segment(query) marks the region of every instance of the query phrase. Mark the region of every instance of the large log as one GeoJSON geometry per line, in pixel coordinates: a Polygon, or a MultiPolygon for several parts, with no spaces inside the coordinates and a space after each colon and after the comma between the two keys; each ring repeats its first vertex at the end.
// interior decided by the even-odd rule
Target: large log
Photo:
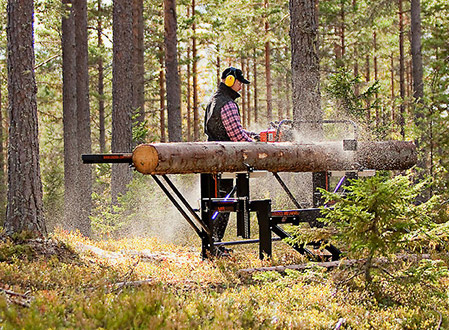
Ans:
{"type": "Polygon", "coordinates": [[[132,160],[136,170],[144,174],[172,174],[233,172],[245,171],[249,168],[256,170],[266,170],[272,172],[308,172],[358,170],[363,169],[386,170],[405,170],[416,164],[417,158],[415,145],[411,142],[404,141],[362,142],[358,141],[357,151],[344,151],[342,142],[329,142],[312,144],[284,143],[208,142],[143,144],[136,147],[132,155],[132,160]]]}

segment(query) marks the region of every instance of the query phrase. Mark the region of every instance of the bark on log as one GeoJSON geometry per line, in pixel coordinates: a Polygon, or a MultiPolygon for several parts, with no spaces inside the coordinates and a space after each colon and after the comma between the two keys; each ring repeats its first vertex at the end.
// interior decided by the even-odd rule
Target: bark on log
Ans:
{"type": "Polygon", "coordinates": [[[208,142],[193,142],[144,144],[137,146],[133,152],[132,160],[136,170],[144,174],[175,174],[232,172],[247,171],[249,167],[255,170],[266,170],[272,172],[313,172],[369,169],[380,170],[405,170],[416,164],[416,148],[413,142],[401,141],[385,141],[383,142],[358,142],[357,151],[344,151],[341,142],[330,142],[311,144],[283,143],[208,142]]]}

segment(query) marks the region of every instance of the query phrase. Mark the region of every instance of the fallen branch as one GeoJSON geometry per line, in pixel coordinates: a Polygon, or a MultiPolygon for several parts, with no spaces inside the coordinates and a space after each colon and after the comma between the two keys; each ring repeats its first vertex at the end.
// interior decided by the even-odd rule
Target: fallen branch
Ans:
{"type": "Polygon", "coordinates": [[[1,288],[0,287],[0,292],[2,292],[7,295],[7,300],[11,302],[26,308],[30,307],[30,302],[32,298],[26,294],[22,294],[9,290],[1,288]]]}
{"type": "Polygon", "coordinates": [[[115,283],[112,285],[113,287],[112,291],[115,292],[113,291],[119,290],[125,287],[137,287],[148,284],[154,283],[154,281],[153,279],[149,279],[147,280],[131,281],[127,281],[115,283]]]}
{"type": "Polygon", "coordinates": [[[26,299],[30,298],[25,294],[16,293],[16,292],[9,290],[1,288],[0,287],[0,291],[5,293],[10,296],[14,296],[19,297],[26,299]]]}
{"type": "MultiPolygon", "coordinates": [[[[303,271],[317,266],[320,267],[327,268],[328,270],[341,267],[351,267],[358,264],[364,264],[366,261],[366,259],[344,259],[342,260],[326,262],[311,262],[303,264],[295,265],[280,266],[264,267],[244,269],[239,270],[239,275],[249,275],[256,272],[264,272],[273,271],[283,273],[287,270],[292,270],[303,271]]],[[[394,260],[399,260],[416,261],[424,259],[430,259],[433,257],[429,254],[424,254],[420,255],[397,255],[394,260]]],[[[384,264],[389,263],[392,261],[385,257],[373,259],[373,264],[384,264]]]]}

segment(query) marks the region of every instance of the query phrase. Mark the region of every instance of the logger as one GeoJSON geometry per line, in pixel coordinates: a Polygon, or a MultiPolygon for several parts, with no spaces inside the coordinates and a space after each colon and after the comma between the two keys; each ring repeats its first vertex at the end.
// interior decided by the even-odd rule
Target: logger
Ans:
{"type": "MultiPolygon", "coordinates": [[[[127,163],[140,173],[152,176],[155,181],[202,240],[202,255],[206,258],[215,254],[217,247],[227,245],[258,243],[260,259],[272,255],[272,241],[285,238],[290,235],[282,228],[283,224],[299,225],[306,222],[312,227],[322,225],[316,220],[321,217],[319,206],[323,205],[317,188],[329,189],[329,178],[331,171],[341,171],[345,174],[337,185],[337,189],[343,185],[347,179],[356,177],[360,171],[375,170],[406,170],[416,164],[417,160],[416,146],[411,141],[367,141],[347,140],[346,141],[311,143],[279,142],[275,143],[259,142],[186,142],[142,144],[136,147],[132,153],[96,154],[82,155],[83,163],[127,163]],[[250,178],[256,171],[266,171],[272,173],[296,208],[289,210],[271,210],[271,199],[255,200],[250,199],[250,178]],[[302,208],[288,187],[278,174],[282,172],[313,172],[313,204],[311,208],[302,208]],[[213,220],[217,212],[235,212],[237,220],[237,234],[242,240],[228,242],[214,242],[211,231],[213,220]],[[194,209],[187,201],[167,175],[195,173],[200,174],[201,193],[199,210],[194,209]],[[227,198],[218,198],[216,189],[217,183],[225,172],[235,174],[237,184],[227,198]],[[257,239],[251,239],[250,225],[251,213],[256,213],[259,230],[257,239]]],[[[325,251],[317,252],[312,243],[312,247],[303,245],[293,246],[296,250],[312,259],[338,260],[341,254],[338,248],[328,244],[325,251]]],[[[316,241],[315,247],[322,244],[316,241]]]]}

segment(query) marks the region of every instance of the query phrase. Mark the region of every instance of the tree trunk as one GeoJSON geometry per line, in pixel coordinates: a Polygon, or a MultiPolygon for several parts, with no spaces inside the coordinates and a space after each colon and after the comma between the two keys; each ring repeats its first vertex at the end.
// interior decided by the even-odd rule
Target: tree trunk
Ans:
{"type": "MultiPolygon", "coordinates": [[[[287,109],[287,118],[293,120],[292,98],[291,92],[292,86],[291,74],[289,70],[285,76],[286,93],[287,109]]],[[[289,52],[289,50],[287,46],[285,48],[285,53],[288,54],[289,52]]]]}
{"type": "Polygon", "coordinates": [[[164,58],[163,48],[161,45],[160,49],[159,60],[160,67],[159,76],[159,98],[160,106],[159,104],[160,112],[160,132],[161,136],[160,138],[161,142],[166,142],[166,134],[165,115],[166,111],[165,98],[166,93],[165,89],[164,58]]]}
{"type": "Polygon", "coordinates": [[[391,95],[391,105],[392,103],[391,112],[391,119],[394,124],[396,121],[396,113],[394,103],[395,105],[395,97],[396,99],[395,92],[395,83],[394,79],[395,75],[394,64],[394,57],[393,53],[391,53],[390,58],[390,68],[391,66],[390,73],[391,95]]]}
{"type": "MultiPolygon", "coordinates": [[[[98,85],[97,89],[98,93],[99,119],[99,131],[100,135],[99,139],[100,151],[102,153],[106,152],[105,116],[104,93],[104,75],[103,58],[101,54],[98,57],[97,67],[98,65],[98,85]]],[[[102,13],[101,0],[98,0],[98,13],[99,13],[97,25],[97,44],[99,49],[102,50],[103,46],[102,36],[103,32],[102,23],[102,13]]]]}
{"type": "Polygon", "coordinates": [[[166,83],[168,122],[168,131],[169,141],[173,142],[182,140],[181,120],[181,100],[180,83],[178,71],[177,46],[177,29],[176,6],[176,0],[164,0],[164,23],[165,35],[164,39],[165,43],[165,57],[166,83]]]}
{"type": "Polygon", "coordinates": [[[3,226],[6,215],[6,194],[7,188],[5,178],[5,162],[4,147],[3,143],[4,139],[3,128],[3,113],[2,94],[1,92],[2,84],[0,79],[0,226],[3,226]]]}
{"type": "MultiPolygon", "coordinates": [[[[133,71],[134,67],[133,62],[133,17],[132,8],[133,0],[113,0],[113,98],[112,121],[112,152],[129,152],[132,147],[132,125],[133,103],[133,71]]],[[[112,167],[111,182],[111,194],[113,203],[117,203],[117,197],[126,192],[126,186],[131,180],[131,171],[127,165],[123,164],[114,164],[112,167]]]]}
{"type": "Polygon", "coordinates": [[[217,57],[216,68],[217,82],[217,86],[218,86],[221,80],[221,64],[220,51],[220,47],[218,43],[216,46],[217,57]]]}
{"type": "MultiPolygon", "coordinates": [[[[366,69],[365,76],[365,80],[367,84],[369,83],[371,79],[370,72],[370,59],[369,55],[366,55],[366,64],[365,71],[366,69]]],[[[370,104],[369,100],[367,100],[366,109],[367,107],[366,116],[366,122],[368,125],[371,121],[371,117],[370,104]]]]}
{"type": "Polygon", "coordinates": [[[254,50],[253,63],[253,73],[254,77],[253,79],[254,99],[254,120],[256,124],[259,122],[258,113],[258,94],[257,75],[257,57],[256,50],[254,50]]]}
{"type": "Polygon", "coordinates": [[[89,96],[88,54],[87,33],[87,0],[75,0],[73,4],[75,23],[76,67],[77,128],[78,154],[77,158],[78,170],[77,186],[78,190],[78,206],[80,216],[75,221],[75,228],[79,230],[84,236],[91,236],[91,225],[89,217],[91,212],[92,176],[91,167],[83,165],[81,161],[81,155],[86,154],[91,152],[91,134],[90,119],[89,96]]]}
{"type": "MultiPolygon", "coordinates": [[[[241,105],[242,125],[245,129],[247,126],[247,117],[246,88],[248,86],[242,85],[241,96],[241,100],[242,98],[241,105]]],[[[248,76],[248,74],[245,67],[245,61],[242,55],[240,58],[241,69],[245,76],[248,76]]]]}
{"type": "MultiPolygon", "coordinates": [[[[423,89],[423,67],[421,49],[421,40],[422,36],[421,27],[421,17],[420,0],[411,0],[411,49],[412,57],[413,79],[413,95],[415,102],[419,103],[423,103],[424,92],[423,89]]],[[[415,107],[415,118],[418,119],[423,117],[422,109],[415,107]]]]}
{"type": "MultiPolygon", "coordinates": [[[[373,61],[374,69],[374,78],[376,82],[378,79],[378,70],[377,51],[377,33],[375,32],[373,32],[373,39],[374,57],[373,61]]],[[[379,128],[380,124],[380,116],[378,107],[377,106],[375,111],[376,123],[376,128],[379,128]]],[[[375,96],[376,101],[378,98],[378,94],[376,91],[375,96]]]]}
{"type": "Polygon", "coordinates": [[[341,51],[341,55],[342,59],[344,59],[345,53],[345,0],[341,0],[340,3],[341,7],[340,8],[340,16],[341,20],[340,25],[340,39],[341,51]]]}
{"type": "Polygon", "coordinates": [[[381,170],[405,170],[416,164],[416,148],[412,142],[402,141],[385,141],[381,142],[365,141],[359,141],[357,151],[344,151],[342,142],[326,142],[306,144],[289,143],[213,142],[141,144],[132,152],[132,161],[137,171],[146,174],[176,174],[233,172],[246,171],[248,164],[256,170],[266,170],[272,172],[309,172],[355,170],[362,168],[381,170]]]}
{"type": "Polygon", "coordinates": [[[9,133],[8,164],[8,198],[7,215],[4,227],[7,235],[27,230],[39,235],[46,235],[47,231],[44,218],[42,199],[43,195],[39,161],[39,144],[36,93],[37,89],[34,72],[33,23],[34,8],[32,0],[15,1],[9,0],[7,8],[7,32],[8,94],[9,106],[8,111],[10,120],[9,133]]]}
{"type": "Polygon", "coordinates": [[[399,14],[399,60],[400,68],[399,72],[400,84],[400,99],[401,97],[400,103],[399,122],[398,122],[400,129],[400,133],[403,139],[405,138],[405,121],[404,117],[405,113],[405,71],[404,38],[404,34],[403,11],[403,5],[402,0],[398,0],[399,14]]]}
{"type": "Polygon", "coordinates": [[[73,9],[68,6],[71,0],[65,0],[63,3],[65,7],[62,17],[62,57],[63,61],[62,65],[63,87],[63,122],[64,154],[64,220],[65,226],[69,229],[75,229],[73,222],[80,217],[77,198],[79,193],[77,187],[78,165],[77,121],[76,76],[76,59],[75,36],[75,25],[73,9]]]}
{"type": "Polygon", "coordinates": [[[292,55],[292,61],[293,113],[294,126],[305,136],[314,139],[319,139],[321,136],[321,125],[317,124],[306,125],[301,123],[301,121],[321,121],[323,116],[320,104],[320,82],[319,59],[318,51],[319,47],[318,40],[318,25],[316,4],[314,0],[290,0],[290,8],[291,26],[290,31],[292,55]]]}
{"type": "Polygon", "coordinates": [[[191,109],[192,111],[191,96],[192,93],[191,88],[191,64],[190,66],[191,58],[191,49],[189,45],[187,48],[187,66],[186,70],[187,78],[187,93],[186,97],[187,101],[187,110],[186,108],[187,114],[187,141],[190,142],[192,141],[192,118],[191,109]]]}
{"type": "Polygon", "coordinates": [[[272,121],[272,92],[271,69],[271,48],[268,35],[269,35],[269,29],[268,10],[269,4],[268,0],[264,0],[264,4],[266,12],[265,25],[265,35],[267,39],[265,43],[265,66],[266,88],[266,93],[267,115],[267,121],[270,122],[272,121]]]}
{"type": "Polygon", "coordinates": [[[414,121],[415,125],[418,129],[418,136],[415,140],[418,150],[420,151],[418,163],[418,167],[425,170],[429,167],[427,163],[428,155],[430,150],[427,150],[422,146],[430,143],[425,121],[424,107],[423,68],[421,48],[421,40],[422,36],[421,27],[421,17],[420,0],[411,0],[411,48],[412,60],[413,94],[414,101],[413,112],[414,121]]]}
{"type": "MultiPolygon", "coordinates": [[[[145,121],[145,108],[144,85],[144,32],[143,9],[143,0],[133,0],[133,39],[133,55],[134,71],[133,82],[134,86],[133,91],[133,111],[137,111],[138,116],[136,117],[135,122],[141,124],[145,121]]],[[[136,141],[136,143],[141,143],[145,141],[136,141]]]]}
{"type": "MultiPolygon", "coordinates": [[[[247,109],[247,127],[249,128],[251,124],[251,112],[252,114],[251,107],[251,98],[250,91],[251,87],[250,86],[246,86],[245,91],[246,91],[247,109]]],[[[248,56],[246,59],[246,63],[247,73],[248,77],[250,76],[250,61],[248,56]]],[[[252,79],[251,78],[247,78],[250,79],[252,79]]]]}
{"type": "Polygon", "coordinates": [[[195,0],[192,0],[192,16],[193,20],[192,29],[192,71],[193,85],[192,83],[193,91],[193,141],[199,141],[199,121],[198,98],[198,87],[197,52],[196,24],[196,15],[195,0]]]}
{"type": "MultiPolygon", "coordinates": [[[[354,77],[357,77],[359,74],[358,54],[358,46],[357,42],[355,42],[354,47],[354,77]]],[[[355,96],[359,96],[360,94],[360,88],[359,83],[356,83],[354,87],[354,92],[355,96]]]]}

